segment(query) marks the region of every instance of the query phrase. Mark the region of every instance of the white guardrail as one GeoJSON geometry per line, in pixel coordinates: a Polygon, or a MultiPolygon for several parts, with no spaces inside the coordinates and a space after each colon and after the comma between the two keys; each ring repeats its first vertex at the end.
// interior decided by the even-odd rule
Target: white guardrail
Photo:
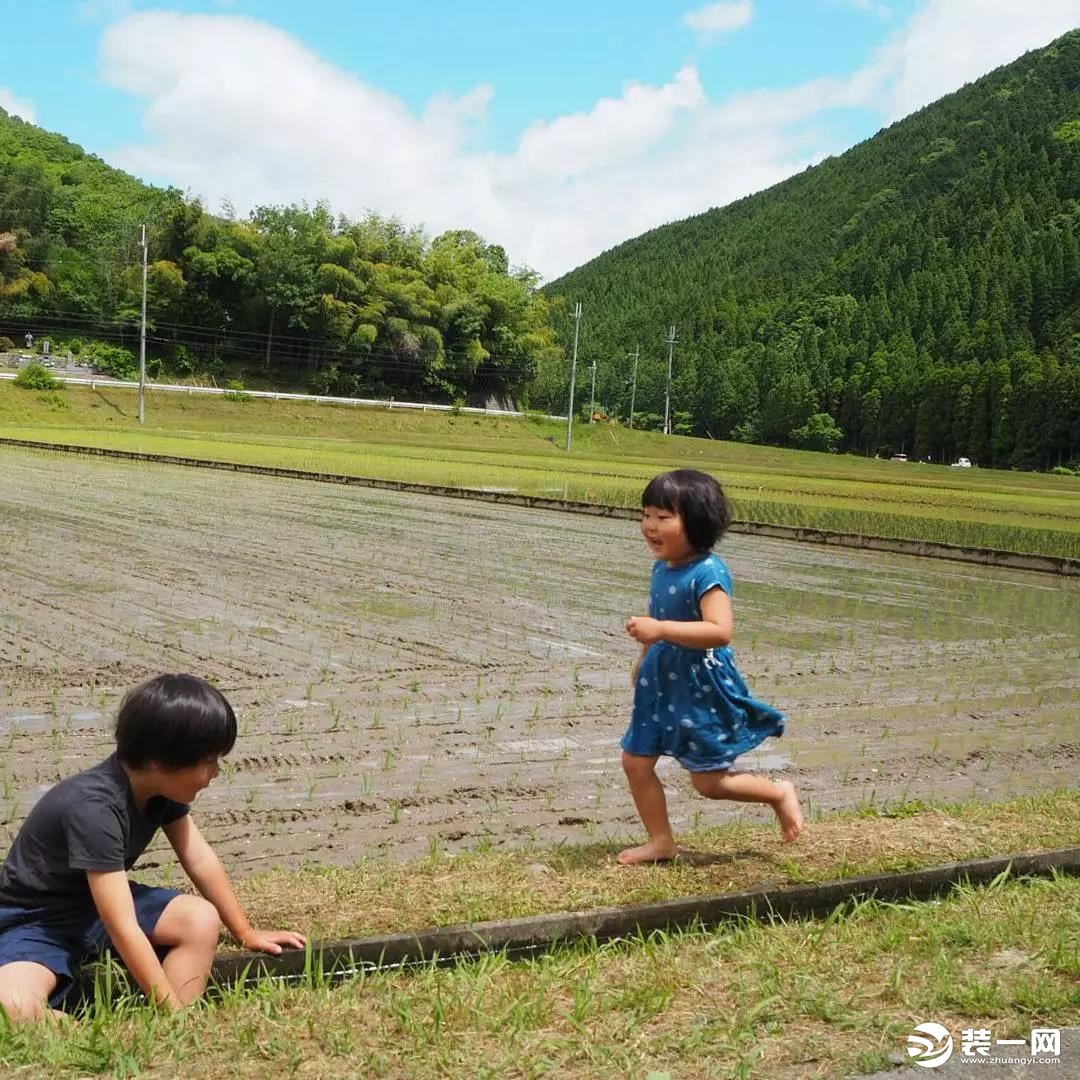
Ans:
{"type": "MultiPolygon", "coordinates": [[[[427,403],[404,402],[392,399],[365,399],[271,391],[233,390],[226,388],[154,383],[145,382],[145,390],[206,395],[242,395],[253,398],[337,404],[388,409],[407,409],[514,418],[522,418],[529,414],[518,411],[427,403]]],[[[139,382],[94,377],[68,376],[51,373],[56,380],[65,384],[84,385],[94,389],[101,387],[138,389],[139,382]]],[[[540,418],[565,422],[567,417],[542,414],[540,418]]],[[[0,379],[16,379],[18,372],[0,372],[0,379]]]]}

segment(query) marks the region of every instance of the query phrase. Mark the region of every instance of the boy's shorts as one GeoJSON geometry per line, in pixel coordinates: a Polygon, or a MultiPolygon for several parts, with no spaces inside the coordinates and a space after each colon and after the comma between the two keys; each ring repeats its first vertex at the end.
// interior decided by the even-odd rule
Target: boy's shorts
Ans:
{"type": "MultiPolygon", "coordinates": [[[[0,965],[30,961],[44,966],[57,976],[57,987],[48,1002],[52,1008],[63,1008],[74,986],[78,967],[92,961],[111,948],[111,942],[93,904],[88,908],[60,911],[43,908],[0,907],[0,965]]],[[[178,890],[130,883],[138,925],[149,938],[164,911],[172,900],[181,894],[178,890]]]]}

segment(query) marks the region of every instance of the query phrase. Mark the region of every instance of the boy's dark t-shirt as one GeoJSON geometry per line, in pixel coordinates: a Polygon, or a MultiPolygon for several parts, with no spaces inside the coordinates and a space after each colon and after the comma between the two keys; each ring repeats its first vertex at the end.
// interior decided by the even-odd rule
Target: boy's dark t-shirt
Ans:
{"type": "Polygon", "coordinates": [[[189,806],[160,796],[151,797],[141,810],[136,806],[127,775],[115,753],[100,764],[58,782],[35,804],[19,831],[0,872],[0,907],[35,908],[55,912],[93,907],[86,871],[128,871],[147,847],[158,828],[175,821],[189,812],[189,806]]]}

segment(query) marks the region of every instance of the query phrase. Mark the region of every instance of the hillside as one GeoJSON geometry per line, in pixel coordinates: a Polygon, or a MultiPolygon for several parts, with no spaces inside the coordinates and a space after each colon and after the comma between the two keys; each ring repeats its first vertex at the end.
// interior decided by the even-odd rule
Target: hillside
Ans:
{"type": "MultiPolygon", "coordinates": [[[[1080,455],[1080,35],[1076,30],[880,132],[873,138],[760,194],[632,239],[546,287],[549,295],[583,303],[582,356],[600,358],[599,401],[622,416],[629,412],[630,349],[642,347],[636,406],[653,425],[663,410],[667,326],[678,325],[672,407],[680,430],[748,441],[886,453],[901,451],[939,461],[965,454],[982,464],[1040,469],[1075,461],[1080,455]]],[[[542,374],[535,393],[541,406],[565,400],[565,376],[551,368],[542,374]]]]}
{"type": "Polygon", "coordinates": [[[140,224],[149,231],[148,307],[150,375],[247,380],[278,387],[301,385],[323,393],[449,401],[517,395],[541,362],[559,357],[546,300],[535,288],[535,274],[510,267],[503,249],[466,230],[452,230],[430,240],[421,230],[372,214],[357,222],[333,214],[325,204],[258,208],[245,220],[210,214],[197,201],[176,191],[150,188],[67,141],[0,111],[0,350],[30,331],[61,349],[92,354],[98,367],[125,377],[134,369],[142,286],[140,224]]]}

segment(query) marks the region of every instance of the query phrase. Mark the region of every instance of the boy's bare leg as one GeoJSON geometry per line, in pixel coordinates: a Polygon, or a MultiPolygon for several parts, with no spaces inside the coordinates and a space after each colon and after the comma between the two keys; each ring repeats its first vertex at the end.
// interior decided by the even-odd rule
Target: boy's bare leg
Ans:
{"type": "Polygon", "coordinates": [[[175,897],[160,916],[150,940],[156,946],[164,946],[170,949],[162,964],[166,976],[181,1003],[185,1006],[200,997],[205,989],[219,939],[221,925],[217,910],[204,898],[188,895],[175,897]]]}
{"type": "Polygon", "coordinates": [[[624,751],[621,759],[636,807],[650,839],[646,844],[626,849],[619,854],[618,861],[625,865],[660,861],[672,858],[678,853],[678,847],[674,839],[667,810],[664,788],[655,771],[657,758],[629,754],[624,751]]]}
{"type": "Polygon", "coordinates": [[[757,774],[725,771],[691,772],[692,783],[697,791],[708,798],[748,802],[758,802],[770,805],[776,814],[781,828],[784,842],[792,842],[797,838],[803,826],[803,815],[794,784],[787,780],[775,782],[757,774]]]}
{"type": "Polygon", "coordinates": [[[44,966],[33,961],[17,961],[0,966],[0,1006],[12,1021],[37,1021],[43,1019],[70,1020],[68,1014],[48,1008],[48,1001],[56,988],[58,980],[56,974],[44,966]]]}

